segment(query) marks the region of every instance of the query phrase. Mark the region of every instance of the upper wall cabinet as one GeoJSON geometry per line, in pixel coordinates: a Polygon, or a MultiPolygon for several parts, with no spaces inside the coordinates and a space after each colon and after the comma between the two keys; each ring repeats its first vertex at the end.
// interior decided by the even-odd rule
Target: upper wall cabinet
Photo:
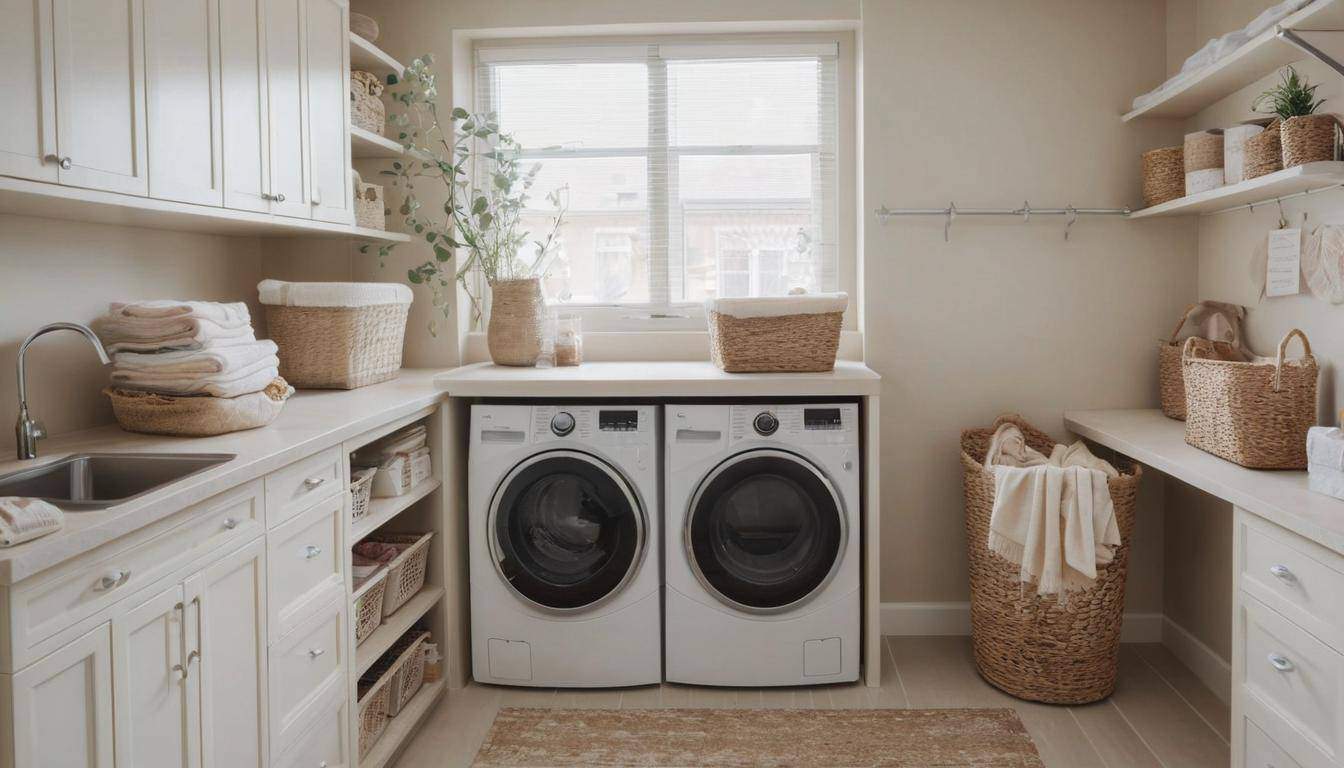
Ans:
{"type": "Polygon", "coordinates": [[[309,123],[311,198],[314,219],[344,223],[354,221],[351,173],[350,142],[348,132],[350,103],[348,45],[348,5],[346,0],[305,0],[306,5],[307,109],[309,123]]]}
{"type": "Polygon", "coordinates": [[[148,193],[144,76],[143,0],[52,0],[56,105],[56,153],[59,157],[59,181],[63,184],[144,196],[148,193]]]}
{"type": "Polygon", "coordinates": [[[47,181],[57,181],[58,164],[55,160],[56,131],[54,82],[52,78],[51,47],[42,42],[51,39],[51,0],[0,0],[0,16],[5,20],[0,26],[0,51],[4,51],[6,74],[0,81],[0,88],[5,108],[0,110],[0,174],[47,181]]]}
{"type": "Polygon", "coordinates": [[[219,11],[222,88],[222,109],[227,118],[223,123],[223,151],[224,205],[230,208],[267,213],[271,210],[269,137],[266,56],[265,17],[267,0],[222,0],[219,11]]]}
{"type": "Polygon", "coordinates": [[[220,0],[144,0],[144,35],[148,136],[149,192],[154,198],[210,205],[223,205],[220,66],[218,41],[220,0]]]}
{"type": "Polygon", "coordinates": [[[310,218],[312,213],[308,195],[308,142],[304,111],[303,31],[304,27],[303,0],[264,0],[265,11],[266,66],[268,85],[268,114],[270,158],[269,169],[273,212],[288,216],[310,218]]]}

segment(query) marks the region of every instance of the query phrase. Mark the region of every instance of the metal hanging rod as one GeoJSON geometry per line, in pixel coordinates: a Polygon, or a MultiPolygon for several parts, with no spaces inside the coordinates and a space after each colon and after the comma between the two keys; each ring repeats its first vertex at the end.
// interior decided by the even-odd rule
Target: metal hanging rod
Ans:
{"type": "Polygon", "coordinates": [[[1210,212],[1208,215],[1217,215],[1244,210],[1254,211],[1257,207],[1261,207],[1272,204],[1280,204],[1284,201],[1315,195],[1327,191],[1344,188],[1344,184],[1333,184],[1327,186],[1312,188],[1299,192],[1259,201],[1225,208],[1210,212]]]}
{"type": "Polygon", "coordinates": [[[885,205],[875,211],[879,222],[885,224],[891,217],[914,216],[941,216],[945,218],[944,233],[945,242],[950,240],[950,229],[957,216],[1017,216],[1022,218],[1023,222],[1029,222],[1032,215],[1060,215],[1068,217],[1063,238],[1068,241],[1071,229],[1079,216],[1087,215],[1104,216],[1126,216],[1132,212],[1128,207],[1120,208],[1080,208],[1070,205],[1060,208],[1034,208],[1026,201],[1019,208],[958,208],[954,201],[945,208],[889,208],[885,205]]]}

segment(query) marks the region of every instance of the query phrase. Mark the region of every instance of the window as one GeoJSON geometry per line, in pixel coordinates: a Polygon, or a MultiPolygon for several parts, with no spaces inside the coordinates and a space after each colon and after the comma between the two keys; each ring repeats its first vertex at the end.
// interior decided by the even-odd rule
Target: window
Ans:
{"type": "Polygon", "coordinates": [[[608,318],[585,328],[621,327],[620,321],[652,315],[697,317],[706,298],[787,294],[793,288],[821,291],[837,290],[837,44],[726,42],[713,44],[585,45],[477,48],[477,109],[497,113],[501,129],[512,134],[524,148],[524,158],[543,164],[536,184],[538,208],[525,218],[538,231],[550,220],[543,194],[561,186],[569,188],[562,249],[543,285],[548,299],[608,318]]]}

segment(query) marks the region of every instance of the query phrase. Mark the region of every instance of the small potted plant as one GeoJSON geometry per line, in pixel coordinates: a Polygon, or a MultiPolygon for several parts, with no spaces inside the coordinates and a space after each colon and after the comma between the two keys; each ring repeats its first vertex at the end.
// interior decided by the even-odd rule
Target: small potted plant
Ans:
{"type": "MultiPolygon", "coordinates": [[[[408,281],[431,288],[434,306],[447,316],[454,284],[461,283],[472,303],[475,320],[482,316],[482,298],[475,290],[475,272],[484,277],[491,299],[486,341],[493,361],[501,365],[532,366],[540,355],[544,310],[541,283],[558,248],[560,227],[566,208],[564,187],[544,195],[553,212],[546,235],[532,240],[524,224],[540,164],[523,167],[521,148],[511,135],[503,132],[493,114],[472,114],[459,107],[440,113],[431,54],[411,62],[392,95],[399,112],[391,117],[393,129],[407,156],[380,173],[393,177],[391,184],[405,195],[399,210],[409,230],[432,246],[433,257],[408,271],[408,281]],[[464,257],[455,269],[453,263],[460,251],[464,257]]],[[[392,246],[381,247],[379,257],[385,257],[392,246]]]]}
{"type": "MultiPolygon", "coordinates": [[[[1337,118],[1332,114],[1315,114],[1324,100],[1316,100],[1315,93],[1319,85],[1311,85],[1290,66],[1281,72],[1281,83],[1259,95],[1253,104],[1253,110],[1276,115],[1280,135],[1283,168],[1289,168],[1310,162],[1334,160],[1336,156],[1336,132],[1337,118]]],[[[1274,129],[1272,124],[1267,130],[1274,129]]]]}

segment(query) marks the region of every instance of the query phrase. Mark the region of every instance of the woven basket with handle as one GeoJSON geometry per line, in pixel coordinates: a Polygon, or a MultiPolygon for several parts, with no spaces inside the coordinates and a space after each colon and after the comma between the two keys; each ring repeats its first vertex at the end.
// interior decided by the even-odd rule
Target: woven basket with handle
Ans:
{"type": "MultiPolygon", "coordinates": [[[[1182,362],[1184,344],[1176,340],[1190,315],[1201,305],[1197,303],[1189,305],[1181,317],[1168,340],[1158,343],[1160,404],[1163,414],[1170,418],[1183,421],[1186,417],[1186,407],[1184,373],[1182,362]]],[[[1223,360],[1243,360],[1239,340],[1228,342],[1196,338],[1192,345],[1200,357],[1223,360]]]]}
{"type": "Polygon", "coordinates": [[[1202,358],[1193,340],[1187,340],[1183,350],[1183,364],[1187,411],[1185,439],[1188,444],[1245,467],[1263,469],[1306,469],[1306,437],[1308,429],[1315,424],[1318,367],[1306,336],[1301,330],[1292,329],[1281,339],[1274,362],[1261,359],[1245,362],[1202,358]],[[1304,349],[1303,358],[1285,360],[1287,346],[1293,337],[1299,338],[1304,349]]]}
{"type": "Polygon", "coordinates": [[[1135,464],[1117,465],[1122,475],[1107,481],[1122,541],[1110,563],[1098,568],[1097,580],[1090,589],[1072,594],[1064,604],[1052,597],[1041,597],[1020,582],[1020,564],[1003,559],[988,548],[987,543],[995,493],[995,475],[982,464],[995,430],[1006,421],[1018,425],[1030,447],[1048,455],[1055,444],[1051,438],[1016,415],[1004,415],[988,428],[963,431],[961,438],[968,564],[970,573],[973,654],[980,674],[994,686],[1020,699],[1060,704],[1080,704],[1104,699],[1115,689],[1129,548],[1135,521],[1135,503],[1142,470],[1135,464]]]}

